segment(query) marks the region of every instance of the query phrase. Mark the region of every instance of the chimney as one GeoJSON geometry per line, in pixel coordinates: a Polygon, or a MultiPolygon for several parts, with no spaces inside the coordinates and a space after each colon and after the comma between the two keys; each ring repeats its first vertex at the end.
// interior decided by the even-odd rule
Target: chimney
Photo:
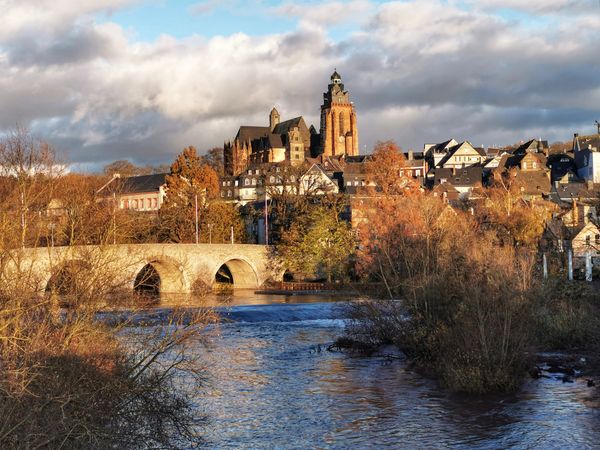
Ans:
{"type": "Polygon", "coordinates": [[[410,149],[408,151],[408,160],[411,161],[415,158],[414,157],[413,151],[414,150],[410,149]]]}

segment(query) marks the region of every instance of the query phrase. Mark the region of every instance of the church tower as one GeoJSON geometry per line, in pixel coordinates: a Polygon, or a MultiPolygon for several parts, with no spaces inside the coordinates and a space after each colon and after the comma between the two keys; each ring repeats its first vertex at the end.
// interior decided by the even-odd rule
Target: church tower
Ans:
{"type": "Polygon", "coordinates": [[[331,82],[328,87],[328,91],[324,95],[324,101],[321,107],[321,114],[320,133],[322,154],[325,156],[357,156],[359,151],[357,121],[354,106],[350,101],[348,91],[345,91],[340,74],[335,70],[331,77],[331,82]]]}
{"type": "Polygon", "coordinates": [[[271,132],[273,132],[276,126],[279,124],[280,120],[280,115],[276,108],[274,106],[270,113],[269,120],[270,128],[271,132]]]}

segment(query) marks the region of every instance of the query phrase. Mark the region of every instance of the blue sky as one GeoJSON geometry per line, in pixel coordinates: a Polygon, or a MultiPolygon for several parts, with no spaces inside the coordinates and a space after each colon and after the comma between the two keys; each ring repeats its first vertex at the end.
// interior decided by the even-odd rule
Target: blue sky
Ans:
{"type": "Polygon", "coordinates": [[[600,3],[596,0],[323,0],[317,1],[243,0],[1,0],[3,22],[0,37],[0,133],[20,123],[51,142],[68,159],[95,168],[124,157],[140,164],[168,163],[184,146],[195,145],[201,152],[232,138],[240,125],[264,125],[274,104],[285,119],[302,114],[308,123],[318,125],[319,108],[333,68],[338,68],[357,108],[361,150],[369,151],[378,140],[394,140],[405,149],[421,150],[424,143],[441,142],[452,137],[479,145],[502,145],[540,137],[551,141],[571,139],[574,132],[592,133],[594,120],[600,119],[600,57],[600,3]]]}
{"type": "MultiPolygon", "coordinates": [[[[300,18],[276,14],[276,9],[283,4],[290,3],[273,0],[232,1],[224,0],[206,1],[190,0],[150,0],[130,6],[109,15],[109,19],[132,31],[135,39],[149,42],[154,40],[162,34],[168,34],[177,38],[183,38],[196,34],[211,38],[218,35],[228,35],[239,32],[256,36],[282,33],[294,29],[298,24],[300,18]]],[[[357,29],[358,24],[356,20],[334,26],[327,30],[332,39],[341,39],[357,29]]],[[[324,3],[320,1],[300,1],[293,4],[317,5],[324,3]]],[[[372,0],[373,6],[385,2],[380,0],[372,0]]],[[[105,14],[98,16],[100,20],[107,18],[105,14]]]]}

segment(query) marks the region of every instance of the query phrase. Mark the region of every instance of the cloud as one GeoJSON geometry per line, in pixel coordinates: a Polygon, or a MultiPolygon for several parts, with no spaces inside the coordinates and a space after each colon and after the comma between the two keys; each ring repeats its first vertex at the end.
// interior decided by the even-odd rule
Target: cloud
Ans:
{"type": "MultiPolygon", "coordinates": [[[[333,68],[338,67],[358,111],[361,146],[370,149],[376,140],[395,139],[402,147],[420,149],[425,142],[441,141],[450,137],[471,140],[474,144],[501,145],[539,136],[549,140],[569,139],[574,131],[592,131],[593,120],[600,118],[600,60],[597,56],[600,16],[566,14],[552,27],[531,27],[528,22],[505,18],[488,9],[470,8],[440,0],[390,2],[377,6],[364,2],[326,2],[308,7],[285,3],[277,10],[300,18],[299,25],[287,32],[251,36],[243,33],[208,38],[197,34],[179,40],[166,34],[151,42],[135,42],[120,25],[98,17],[97,13],[130,4],[126,1],[101,2],[88,0],[69,8],[72,2],[61,2],[46,15],[35,13],[27,20],[22,18],[44,2],[9,2],[22,13],[12,12],[0,38],[0,131],[21,122],[51,141],[72,160],[93,168],[115,159],[130,158],[141,164],[167,162],[187,144],[205,150],[233,137],[241,124],[260,125],[268,124],[268,113],[275,104],[285,120],[303,114],[309,123],[319,126],[319,108],[333,68]],[[360,16],[361,25],[343,39],[333,40],[327,31],[339,21],[360,16]],[[339,12],[340,5],[348,5],[349,11],[339,12]]],[[[223,19],[215,9],[210,20],[223,19]]]]}
{"type": "Polygon", "coordinates": [[[369,0],[351,0],[349,1],[329,1],[304,3],[294,2],[287,2],[270,10],[271,14],[287,17],[294,17],[299,18],[302,22],[322,26],[336,25],[349,20],[355,20],[362,17],[366,14],[373,10],[374,6],[369,0]]]}
{"type": "Polygon", "coordinates": [[[565,14],[588,14],[598,9],[598,3],[594,0],[500,0],[469,0],[468,3],[475,7],[482,9],[500,10],[500,9],[521,11],[533,14],[554,14],[558,13],[565,14]]]}
{"type": "Polygon", "coordinates": [[[221,2],[218,0],[206,0],[199,2],[189,6],[188,9],[189,13],[193,15],[199,15],[197,16],[208,14],[218,7],[221,2]]]}

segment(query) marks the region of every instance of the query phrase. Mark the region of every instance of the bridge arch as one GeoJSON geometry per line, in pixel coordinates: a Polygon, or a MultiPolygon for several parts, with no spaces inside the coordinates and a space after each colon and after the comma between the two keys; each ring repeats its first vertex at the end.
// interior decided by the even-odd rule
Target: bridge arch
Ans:
{"type": "Polygon", "coordinates": [[[255,289],[259,287],[259,281],[258,272],[254,266],[254,265],[244,258],[238,257],[232,257],[221,264],[213,271],[212,284],[218,283],[227,284],[231,284],[234,288],[245,289],[255,289]]]}
{"type": "Polygon", "coordinates": [[[161,293],[176,293],[187,292],[187,280],[185,275],[184,268],[179,262],[172,258],[165,256],[149,258],[137,266],[134,274],[133,287],[134,291],[140,292],[161,293]]]}
{"type": "Polygon", "coordinates": [[[46,281],[44,290],[48,293],[57,294],[63,296],[75,295],[81,293],[86,289],[88,285],[87,281],[90,274],[91,268],[88,262],[80,259],[73,259],[64,262],[54,270],[51,271],[50,276],[46,281]]]}

